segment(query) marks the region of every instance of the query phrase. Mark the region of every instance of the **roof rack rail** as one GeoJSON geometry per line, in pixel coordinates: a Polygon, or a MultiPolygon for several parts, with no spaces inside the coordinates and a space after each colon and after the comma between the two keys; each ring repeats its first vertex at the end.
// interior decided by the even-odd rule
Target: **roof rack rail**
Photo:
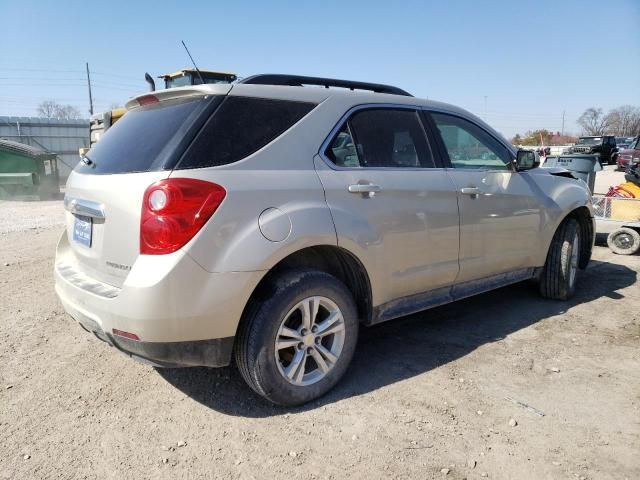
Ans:
{"type": "Polygon", "coordinates": [[[245,78],[238,82],[242,84],[255,84],[268,85],[291,86],[316,85],[326,87],[324,88],[335,87],[346,88],[352,90],[366,90],[381,93],[392,94],[406,96],[412,96],[411,94],[397,87],[387,85],[364,82],[305,76],[280,74],[259,74],[245,78]]]}

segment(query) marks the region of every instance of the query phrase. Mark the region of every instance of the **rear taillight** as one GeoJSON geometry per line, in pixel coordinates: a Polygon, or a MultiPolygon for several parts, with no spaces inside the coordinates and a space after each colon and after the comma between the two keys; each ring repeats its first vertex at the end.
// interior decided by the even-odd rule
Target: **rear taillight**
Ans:
{"type": "Polygon", "coordinates": [[[140,254],[166,254],[174,252],[182,247],[196,234],[215,212],[225,197],[226,192],[223,187],[214,183],[194,179],[182,178],[169,178],[155,183],[148,187],[144,195],[142,209],[140,233],[140,254]]]}

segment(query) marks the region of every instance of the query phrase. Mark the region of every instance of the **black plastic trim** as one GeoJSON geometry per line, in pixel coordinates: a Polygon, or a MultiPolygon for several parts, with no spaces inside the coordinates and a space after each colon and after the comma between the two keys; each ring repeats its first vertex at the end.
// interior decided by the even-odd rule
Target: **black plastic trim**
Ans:
{"type": "Polygon", "coordinates": [[[127,338],[107,334],[114,346],[123,352],[135,358],[141,358],[156,366],[165,367],[190,367],[195,366],[218,367],[229,366],[231,359],[231,355],[234,343],[234,337],[229,337],[207,340],[179,342],[151,342],[137,341],[127,338]]]}
{"type": "Polygon", "coordinates": [[[387,302],[374,308],[371,321],[366,325],[373,325],[457,301],[472,296],[493,290],[535,277],[537,271],[536,268],[524,268],[454,285],[404,297],[387,302]]]}
{"type": "Polygon", "coordinates": [[[235,337],[227,337],[207,340],[176,342],[150,342],[138,341],[124,337],[117,336],[102,330],[98,323],[83,315],[78,314],[76,320],[84,330],[93,334],[99,339],[135,359],[154,366],[168,368],[205,366],[210,367],[224,367],[230,364],[235,337]]]}
{"type": "Polygon", "coordinates": [[[365,90],[380,93],[408,96],[412,96],[411,94],[397,87],[388,85],[365,82],[335,79],[320,77],[315,77],[295,75],[277,74],[260,74],[248,77],[238,82],[241,84],[255,84],[266,85],[289,86],[296,86],[311,85],[322,86],[326,88],[335,87],[346,88],[352,90],[365,90]]]}

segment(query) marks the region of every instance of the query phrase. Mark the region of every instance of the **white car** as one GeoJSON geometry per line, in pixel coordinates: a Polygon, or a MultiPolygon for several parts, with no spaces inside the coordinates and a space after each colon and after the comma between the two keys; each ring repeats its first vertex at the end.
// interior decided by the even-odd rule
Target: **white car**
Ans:
{"type": "Polygon", "coordinates": [[[578,270],[589,263],[594,233],[590,191],[564,169],[539,169],[534,151],[517,150],[478,117],[451,105],[414,98],[399,88],[359,82],[281,75],[260,75],[232,85],[202,85],[159,91],[130,100],[127,112],[88,153],[68,178],[65,201],[67,228],[58,245],[55,263],[56,290],[67,312],[88,331],[136,359],[159,366],[226,366],[234,359],[248,385],[265,398],[282,405],[302,404],[325,393],[342,378],[354,353],[360,325],[371,325],[521,281],[537,279],[542,296],[563,300],[574,293],[578,270]]]}

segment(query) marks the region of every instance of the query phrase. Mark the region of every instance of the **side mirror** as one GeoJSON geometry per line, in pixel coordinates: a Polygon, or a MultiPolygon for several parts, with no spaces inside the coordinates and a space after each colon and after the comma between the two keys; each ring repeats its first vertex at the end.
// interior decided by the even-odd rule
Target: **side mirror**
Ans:
{"type": "Polygon", "coordinates": [[[537,167],[541,164],[537,152],[530,150],[524,150],[520,149],[519,151],[518,149],[515,163],[516,171],[522,171],[532,169],[537,167]]]}

